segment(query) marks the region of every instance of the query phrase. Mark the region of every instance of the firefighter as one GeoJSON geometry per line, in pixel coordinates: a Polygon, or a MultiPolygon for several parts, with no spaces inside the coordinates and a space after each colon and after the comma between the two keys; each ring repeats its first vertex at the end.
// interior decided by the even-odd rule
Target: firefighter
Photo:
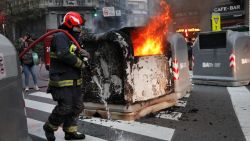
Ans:
{"type": "MultiPolygon", "coordinates": [[[[89,53],[82,49],[78,49],[64,33],[60,32],[54,35],[52,41],[51,45],[50,56],[51,62],[49,72],[49,78],[50,78],[47,92],[52,94],[53,100],[57,101],[57,105],[53,110],[47,121],[43,127],[46,137],[48,141],[55,141],[54,133],[62,123],[63,125],[63,130],[65,133],[64,140],[84,139],[85,135],[81,133],[77,133],[77,126],[76,119],[79,115],[83,108],[83,99],[81,91],[82,78],[81,75],[81,70],[87,66],[81,57],[89,57],[89,53]]],[[[77,39],[81,31],[81,27],[85,22],[79,13],[70,11],[64,16],[63,23],[59,27],[59,28],[67,31],[73,36],[77,39]]]]}

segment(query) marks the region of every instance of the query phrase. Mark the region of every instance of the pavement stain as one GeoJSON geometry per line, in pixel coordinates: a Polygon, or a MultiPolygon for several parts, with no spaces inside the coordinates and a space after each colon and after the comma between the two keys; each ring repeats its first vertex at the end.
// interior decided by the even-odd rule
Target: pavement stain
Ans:
{"type": "Polygon", "coordinates": [[[181,121],[189,121],[189,120],[188,116],[184,115],[178,119],[181,121]]]}
{"type": "Polygon", "coordinates": [[[192,108],[192,109],[187,112],[190,113],[196,113],[200,110],[196,108],[192,108]]]}
{"type": "Polygon", "coordinates": [[[197,119],[193,119],[194,122],[199,121],[197,119]]]}
{"type": "Polygon", "coordinates": [[[212,122],[208,122],[210,123],[208,124],[212,126],[214,124],[212,122]]]}

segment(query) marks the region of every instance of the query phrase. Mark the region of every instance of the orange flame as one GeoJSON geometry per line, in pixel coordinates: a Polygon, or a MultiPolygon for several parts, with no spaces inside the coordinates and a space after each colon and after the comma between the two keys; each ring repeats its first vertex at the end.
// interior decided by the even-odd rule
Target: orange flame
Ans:
{"type": "Polygon", "coordinates": [[[155,55],[159,55],[164,53],[164,45],[166,37],[168,30],[169,25],[171,21],[170,13],[170,9],[169,5],[164,1],[166,0],[161,0],[160,4],[162,11],[161,9],[161,13],[154,17],[152,19],[144,28],[138,29],[132,32],[132,41],[134,49],[134,56],[138,56],[155,55]]]}

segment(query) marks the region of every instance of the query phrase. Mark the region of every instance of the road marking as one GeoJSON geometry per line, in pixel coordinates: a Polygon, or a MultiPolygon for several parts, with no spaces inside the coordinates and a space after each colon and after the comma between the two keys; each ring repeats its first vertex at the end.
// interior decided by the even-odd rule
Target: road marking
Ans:
{"type": "Polygon", "coordinates": [[[42,111],[49,113],[51,113],[55,106],[56,105],[48,104],[36,101],[25,99],[25,106],[30,108],[42,111]]]}
{"type": "MultiPolygon", "coordinates": [[[[155,138],[163,140],[171,140],[175,130],[170,128],[163,127],[149,124],[137,122],[129,122],[117,120],[115,121],[107,120],[96,118],[93,118],[89,119],[84,119],[83,121],[104,126],[113,128],[129,132],[138,134],[155,138]]],[[[49,113],[51,113],[51,112],[55,105],[39,102],[31,100],[25,99],[26,107],[49,113]]]]}
{"type": "MultiPolygon", "coordinates": [[[[48,94],[44,92],[35,92],[28,95],[39,97],[50,99],[52,99],[52,98],[51,94],[48,94]]],[[[181,107],[185,107],[187,103],[187,101],[178,100],[177,104],[175,106],[181,107]]],[[[188,94],[183,97],[187,97],[187,98],[191,95],[189,94],[188,94]]]]}
{"type": "Polygon", "coordinates": [[[249,121],[250,113],[250,94],[249,90],[245,87],[227,87],[227,89],[230,95],[233,106],[234,109],[239,121],[244,134],[246,138],[246,140],[250,141],[250,119],[249,121]]]}
{"type": "Polygon", "coordinates": [[[40,97],[51,99],[52,99],[52,95],[44,92],[35,92],[28,95],[40,97]]]}
{"type": "Polygon", "coordinates": [[[181,107],[185,107],[187,103],[187,101],[178,100],[178,101],[175,106],[181,107]]]}
{"type": "MultiPolygon", "coordinates": [[[[44,124],[44,122],[38,121],[33,119],[27,118],[28,128],[29,134],[45,139],[46,139],[45,134],[42,127],[44,124]]],[[[60,127],[55,133],[56,139],[58,141],[65,141],[64,138],[64,133],[60,127]]],[[[107,141],[96,137],[95,137],[87,135],[86,136],[86,137],[84,141],[107,141]]]]}
{"type": "Polygon", "coordinates": [[[160,118],[172,120],[176,120],[177,121],[181,118],[182,114],[183,113],[178,112],[174,112],[168,113],[168,111],[165,111],[161,112],[154,117],[160,118]]]}
{"type": "Polygon", "coordinates": [[[171,140],[175,130],[170,128],[163,127],[149,124],[137,122],[129,122],[118,120],[114,121],[97,118],[92,118],[90,119],[83,119],[83,121],[87,122],[104,126],[121,130],[138,134],[155,138],[163,140],[171,140]]]}

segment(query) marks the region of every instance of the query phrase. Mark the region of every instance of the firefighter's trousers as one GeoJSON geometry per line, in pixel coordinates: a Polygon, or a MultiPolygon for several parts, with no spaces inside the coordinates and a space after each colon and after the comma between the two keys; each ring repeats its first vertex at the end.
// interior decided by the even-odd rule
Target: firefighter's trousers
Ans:
{"type": "Polygon", "coordinates": [[[77,124],[76,119],[79,115],[83,108],[83,98],[81,90],[81,86],[73,85],[75,86],[61,87],[49,87],[48,92],[50,92],[52,94],[53,100],[57,101],[58,104],[56,106],[53,110],[51,115],[50,116],[49,115],[48,122],[53,129],[53,130],[57,130],[60,125],[63,124],[63,131],[66,132],[76,132],[77,130],[77,124]]]}

